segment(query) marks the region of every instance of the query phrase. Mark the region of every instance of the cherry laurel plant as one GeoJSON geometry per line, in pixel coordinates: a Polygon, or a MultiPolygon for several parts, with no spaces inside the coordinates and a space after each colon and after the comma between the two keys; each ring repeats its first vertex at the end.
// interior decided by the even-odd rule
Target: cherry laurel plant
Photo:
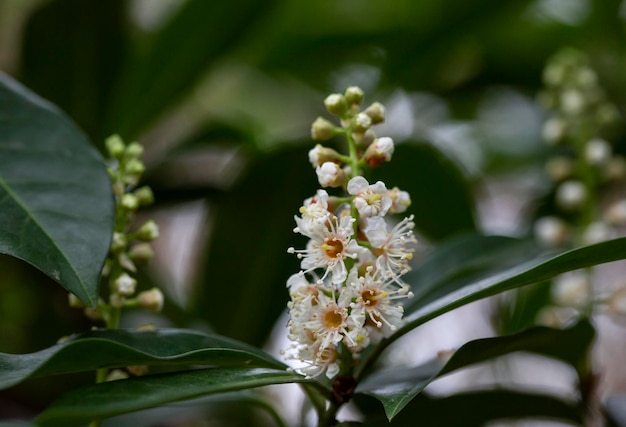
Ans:
{"type": "Polygon", "coordinates": [[[395,145],[390,137],[376,137],[370,127],[384,120],[385,108],[377,102],[360,111],[364,93],[359,87],[348,87],[343,94],[331,94],[325,100],[326,110],[340,118],[341,127],[321,117],[312,124],[312,137],[316,140],[327,140],[337,135],[345,136],[348,148],[347,156],[318,143],[309,153],[309,159],[314,167],[321,187],[342,189],[344,194],[332,195],[322,188],[299,208],[300,216],[295,216],[296,227],[293,231],[309,238],[305,249],[288,248],[288,252],[301,259],[301,271],[290,277],[287,283],[291,299],[289,303],[289,339],[294,343],[287,357],[302,361],[301,371],[311,378],[323,374],[332,379],[338,374],[350,375],[356,358],[370,345],[376,344],[396,330],[402,323],[403,311],[402,300],[413,296],[401,276],[409,271],[415,243],[413,216],[408,216],[394,225],[387,216],[404,212],[410,204],[409,194],[396,188],[388,189],[384,182],[369,183],[362,175],[363,168],[376,166],[391,160],[395,145]]]}

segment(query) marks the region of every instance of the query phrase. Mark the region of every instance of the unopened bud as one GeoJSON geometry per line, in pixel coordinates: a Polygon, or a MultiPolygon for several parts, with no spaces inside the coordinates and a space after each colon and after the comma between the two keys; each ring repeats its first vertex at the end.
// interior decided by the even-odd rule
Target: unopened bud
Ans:
{"type": "Polygon", "coordinates": [[[562,110],[567,114],[572,115],[576,115],[581,114],[585,106],[585,100],[582,94],[578,90],[570,89],[563,92],[560,99],[561,105],[562,110]]]}
{"type": "Polygon", "coordinates": [[[125,170],[126,174],[125,178],[125,182],[130,185],[136,185],[145,171],[145,166],[140,160],[136,159],[132,159],[127,162],[125,170]]]}
{"type": "Polygon", "coordinates": [[[125,305],[126,301],[126,297],[117,293],[111,293],[109,297],[109,303],[112,307],[122,309],[125,305]]]}
{"type": "Polygon", "coordinates": [[[621,226],[626,225],[626,200],[621,200],[612,204],[607,210],[603,218],[610,224],[614,226],[621,226]]]}
{"type": "Polygon", "coordinates": [[[108,153],[111,157],[119,159],[124,155],[125,149],[125,145],[119,135],[112,135],[105,140],[105,145],[108,153]]]}
{"type": "Polygon", "coordinates": [[[154,195],[152,189],[148,186],[144,186],[132,192],[137,199],[140,206],[146,206],[151,205],[154,201],[154,195]]]}
{"type": "Polygon", "coordinates": [[[347,103],[345,97],[341,94],[331,94],[323,101],[329,113],[342,117],[346,113],[348,108],[347,103]]]}
{"type": "Polygon", "coordinates": [[[584,156],[588,163],[595,166],[602,166],[607,164],[611,158],[612,152],[610,144],[606,141],[600,138],[596,138],[589,141],[585,146],[585,151],[584,156]]]}
{"type": "Polygon", "coordinates": [[[569,231],[565,222],[559,218],[551,216],[543,217],[537,220],[534,226],[534,233],[538,241],[543,244],[550,247],[555,247],[560,246],[567,242],[569,235],[569,231]]]}
{"type": "Polygon", "coordinates": [[[542,130],[542,136],[545,141],[550,144],[556,144],[562,141],[562,140],[565,135],[566,127],[565,123],[562,119],[556,118],[549,118],[544,124],[542,130]]]}
{"type": "Polygon", "coordinates": [[[559,305],[567,307],[581,308],[585,306],[589,300],[590,296],[590,284],[589,279],[585,273],[575,272],[574,273],[563,275],[555,279],[552,291],[552,295],[555,302],[559,305]]]}
{"type": "Polygon", "coordinates": [[[89,307],[85,307],[83,310],[84,315],[89,319],[94,321],[98,321],[102,319],[100,312],[96,309],[89,307]]]}
{"type": "Polygon", "coordinates": [[[543,82],[548,86],[557,86],[561,84],[563,80],[564,76],[564,69],[562,65],[553,63],[549,65],[544,69],[543,76],[543,82]]]}
{"type": "Polygon", "coordinates": [[[411,204],[411,201],[409,193],[405,191],[399,190],[397,186],[392,189],[387,191],[387,196],[391,199],[392,203],[388,213],[404,213],[411,204]]]}
{"type": "Polygon", "coordinates": [[[582,182],[570,180],[563,183],[557,188],[556,197],[557,205],[562,209],[569,211],[574,211],[582,207],[587,198],[587,191],[582,182]]]}
{"type": "Polygon", "coordinates": [[[138,200],[136,196],[132,194],[125,194],[121,196],[120,203],[121,206],[130,211],[134,211],[138,209],[139,205],[139,204],[138,200]]]}
{"type": "Polygon", "coordinates": [[[559,182],[571,177],[574,169],[574,166],[572,160],[566,157],[555,157],[548,161],[545,168],[548,176],[555,182],[559,182]]]}
{"type": "Polygon", "coordinates": [[[345,176],[344,172],[338,164],[331,162],[326,162],[316,168],[316,173],[318,177],[318,181],[322,187],[337,187],[342,186],[345,180],[345,176]]]}
{"type": "Polygon", "coordinates": [[[347,104],[351,107],[359,107],[363,100],[364,96],[364,92],[360,87],[356,86],[350,86],[345,90],[344,94],[347,104]]]}
{"type": "Polygon", "coordinates": [[[391,137],[382,137],[374,140],[372,144],[371,143],[365,152],[363,157],[370,167],[377,167],[382,163],[390,160],[394,151],[394,143],[391,137]]]}
{"type": "Polygon", "coordinates": [[[146,263],[150,261],[154,256],[154,251],[149,243],[140,243],[131,247],[128,253],[130,259],[139,263],[146,263]]]}
{"type": "Polygon", "coordinates": [[[111,252],[115,253],[119,253],[125,249],[127,243],[125,234],[117,232],[114,232],[112,238],[111,246],[110,248],[111,252]]]}
{"type": "Polygon", "coordinates": [[[374,102],[364,111],[371,119],[373,125],[384,122],[385,118],[385,108],[382,104],[378,102],[374,102]]]}
{"type": "Polygon", "coordinates": [[[70,307],[75,308],[85,308],[85,306],[83,302],[75,295],[69,292],[68,297],[68,302],[70,307]]]}
{"type": "Polygon", "coordinates": [[[363,133],[371,127],[372,123],[372,119],[367,114],[363,113],[358,113],[354,118],[352,128],[353,132],[359,133],[363,133]]]}
{"type": "Polygon", "coordinates": [[[137,281],[125,273],[123,273],[115,279],[114,284],[114,292],[120,295],[125,296],[130,296],[134,294],[136,287],[137,281]]]}
{"type": "Polygon", "coordinates": [[[611,232],[609,227],[603,222],[599,221],[591,224],[584,230],[583,236],[583,243],[588,245],[596,244],[608,240],[610,237],[611,232]]]}
{"type": "Polygon", "coordinates": [[[136,142],[132,142],[134,143],[129,144],[127,148],[126,149],[126,153],[125,153],[128,159],[137,159],[141,158],[144,152],[144,149],[142,145],[136,142]]]}
{"type": "Polygon", "coordinates": [[[108,374],[106,378],[107,382],[125,379],[129,378],[129,374],[123,370],[119,369],[112,369],[108,374]]]}
{"type": "Polygon", "coordinates": [[[311,130],[311,136],[313,140],[319,140],[323,141],[331,139],[335,134],[335,125],[328,120],[321,117],[318,117],[312,125],[311,130]]]}
{"type": "Polygon", "coordinates": [[[587,88],[596,85],[597,81],[597,76],[594,70],[587,67],[583,67],[577,71],[576,76],[576,81],[581,87],[585,87],[587,88]]]}
{"type": "Polygon", "coordinates": [[[137,269],[133,261],[128,255],[127,253],[120,253],[118,257],[118,261],[124,270],[129,271],[135,273],[137,272],[137,269]]]}
{"type": "Polygon", "coordinates": [[[322,164],[326,162],[333,162],[339,159],[339,154],[334,150],[330,148],[325,147],[319,144],[317,144],[314,148],[310,150],[308,154],[309,160],[313,167],[318,167],[322,164]]]}
{"type": "Polygon", "coordinates": [[[157,224],[152,220],[150,220],[145,223],[137,230],[136,235],[137,239],[142,241],[149,242],[154,240],[159,237],[159,229],[157,224]]]}
{"type": "Polygon", "coordinates": [[[144,308],[153,311],[158,312],[162,310],[164,302],[164,298],[163,294],[161,290],[157,288],[152,289],[139,293],[138,298],[139,305],[144,308]]]}

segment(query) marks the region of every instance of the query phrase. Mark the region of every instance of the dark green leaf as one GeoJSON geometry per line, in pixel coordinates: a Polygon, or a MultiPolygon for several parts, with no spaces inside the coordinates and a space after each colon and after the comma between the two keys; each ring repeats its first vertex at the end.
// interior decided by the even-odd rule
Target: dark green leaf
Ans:
{"type": "MultiPolygon", "coordinates": [[[[432,397],[422,394],[412,401],[389,425],[394,427],[419,425],[421,427],[480,427],[497,420],[525,419],[544,420],[551,420],[581,425],[582,421],[581,410],[574,404],[549,395],[524,393],[510,390],[486,390],[480,391],[467,392],[444,397],[432,397]]],[[[359,406],[368,410],[365,414],[366,418],[365,427],[384,425],[388,422],[383,415],[374,412],[370,406],[359,406]]]]}
{"type": "Polygon", "coordinates": [[[120,134],[132,137],[142,130],[189,91],[212,63],[247,35],[249,30],[254,27],[254,22],[272,9],[272,1],[250,0],[240,0],[235,8],[231,3],[200,0],[189,0],[184,3],[181,9],[154,38],[143,52],[139,52],[133,61],[129,63],[116,100],[111,105],[112,116],[109,124],[120,134]]]}
{"type": "Polygon", "coordinates": [[[275,384],[313,382],[291,371],[257,368],[210,368],[206,369],[140,377],[98,384],[81,388],[68,393],[55,402],[36,419],[38,425],[47,427],[58,426],[68,427],[81,425],[95,419],[100,419],[180,401],[188,400],[212,394],[223,393],[275,384]]]}
{"type": "Polygon", "coordinates": [[[405,312],[409,313],[445,295],[455,288],[461,281],[468,282],[515,265],[520,262],[528,259],[530,255],[535,255],[538,251],[533,242],[502,236],[487,236],[471,233],[452,238],[444,242],[423,258],[403,279],[410,284],[415,297],[405,303],[405,312]]]}
{"type": "Polygon", "coordinates": [[[474,218],[475,203],[467,181],[458,166],[431,145],[425,144],[404,143],[397,146],[393,156],[393,163],[385,164],[374,170],[374,179],[383,180],[389,188],[397,187],[410,193],[412,204],[408,212],[414,212],[416,228],[427,237],[434,240],[440,240],[457,233],[476,229],[474,218]]]}
{"type": "Polygon", "coordinates": [[[91,306],[95,305],[98,293],[99,275],[107,253],[113,226],[113,200],[109,179],[101,158],[82,132],[77,128],[56,108],[27,90],[4,74],[0,75],[0,252],[19,258],[35,266],[91,306]]]}
{"type": "Polygon", "coordinates": [[[259,349],[226,337],[189,330],[164,329],[153,331],[107,330],[96,330],[76,336],[64,342],[44,350],[32,354],[16,355],[0,353],[0,389],[7,388],[28,378],[92,370],[105,367],[120,367],[136,365],[186,365],[190,364],[207,365],[284,368],[285,365],[259,349]]]}
{"type": "Polygon", "coordinates": [[[386,347],[411,330],[438,316],[448,312],[456,308],[492,295],[545,280],[562,273],[599,264],[620,260],[626,258],[626,238],[621,238],[553,255],[545,255],[473,282],[455,281],[454,286],[440,285],[445,287],[447,294],[409,313],[406,317],[406,323],[388,339],[380,343],[375,349],[364,361],[360,368],[361,371],[368,368],[378,357],[386,347]]]}
{"type": "Polygon", "coordinates": [[[358,385],[356,392],[374,396],[383,403],[388,418],[392,419],[416,396],[430,383],[440,377],[462,368],[514,352],[522,351],[535,353],[557,359],[577,367],[586,356],[588,348],[594,337],[594,329],[588,322],[582,321],[566,330],[557,330],[544,327],[533,328],[514,335],[476,340],[463,345],[445,364],[439,359],[412,369],[398,368],[378,371],[367,377],[358,385]]]}
{"type": "Polygon", "coordinates": [[[299,262],[296,257],[287,253],[287,247],[303,245],[307,243],[290,231],[296,226],[293,218],[306,197],[310,197],[318,186],[314,172],[307,160],[308,145],[295,148],[291,147],[260,156],[255,160],[235,187],[221,198],[215,201],[215,211],[212,219],[209,247],[204,267],[204,274],[193,298],[197,314],[208,320],[217,332],[260,346],[267,338],[278,317],[286,308],[288,294],[285,284],[289,276],[299,271],[299,262]]]}

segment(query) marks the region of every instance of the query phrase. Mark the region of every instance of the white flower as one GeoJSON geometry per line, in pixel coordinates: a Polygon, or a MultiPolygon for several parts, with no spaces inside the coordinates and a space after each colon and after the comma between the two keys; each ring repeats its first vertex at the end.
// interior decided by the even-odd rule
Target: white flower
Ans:
{"type": "Polygon", "coordinates": [[[355,196],[353,203],[359,213],[360,217],[365,218],[375,216],[384,216],[388,211],[392,204],[391,198],[387,194],[387,190],[385,185],[382,180],[370,185],[364,177],[360,176],[356,176],[349,181],[347,187],[348,193],[355,196]]]}
{"type": "Polygon", "coordinates": [[[374,140],[367,149],[363,157],[370,167],[375,167],[386,161],[390,161],[394,150],[394,143],[391,137],[382,137],[374,140]]]}
{"type": "Polygon", "coordinates": [[[376,263],[378,268],[384,269],[391,277],[396,277],[409,271],[409,262],[412,258],[414,249],[407,246],[417,242],[413,232],[414,224],[412,221],[413,217],[412,215],[400,221],[389,233],[387,230],[387,224],[383,217],[374,217],[368,219],[364,231],[373,249],[372,251],[377,257],[376,263]]]}
{"type": "Polygon", "coordinates": [[[388,213],[404,213],[411,204],[410,196],[408,192],[399,190],[396,186],[392,189],[387,191],[387,195],[391,199],[392,203],[388,213]]]}
{"type": "Polygon", "coordinates": [[[293,231],[297,233],[301,233],[308,236],[313,232],[313,230],[324,226],[331,216],[331,212],[328,211],[328,193],[324,190],[319,189],[317,192],[316,196],[306,199],[299,210],[302,215],[302,218],[294,216],[297,226],[293,231]]]}
{"type": "Polygon", "coordinates": [[[316,173],[318,177],[318,181],[322,187],[338,187],[342,185],[345,179],[345,175],[343,171],[339,165],[333,162],[325,162],[316,168],[316,173]]]}
{"type": "Polygon", "coordinates": [[[347,276],[347,272],[344,262],[346,258],[356,259],[363,248],[359,247],[356,241],[351,238],[354,232],[352,225],[355,220],[351,217],[345,216],[339,219],[329,220],[326,226],[308,230],[311,232],[305,235],[311,239],[308,243],[306,249],[300,250],[289,248],[287,252],[297,254],[298,258],[302,259],[301,266],[303,270],[300,274],[308,273],[318,268],[326,269],[324,273],[318,282],[323,281],[330,272],[333,284],[343,283],[347,276]]]}

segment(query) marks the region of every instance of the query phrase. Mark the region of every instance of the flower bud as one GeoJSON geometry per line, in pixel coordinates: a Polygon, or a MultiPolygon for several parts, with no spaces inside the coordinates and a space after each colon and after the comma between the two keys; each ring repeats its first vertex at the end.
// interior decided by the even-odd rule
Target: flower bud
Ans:
{"type": "Polygon", "coordinates": [[[112,237],[111,248],[110,246],[110,251],[114,253],[118,253],[124,250],[126,246],[126,242],[127,243],[125,234],[117,232],[114,232],[112,237]]]}
{"type": "Polygon", "coordinates": [[[85,306],[83,302],[75,295],[69,292],[68,297],[68,303],[70,307],[75,308],[85,308],[85,306]]]}
{"type": "Polygon", "coordinates": [[[137,281],[124,272],[114,280],[114,292],[120,295],[125,296],[130,296],[134,294],[136,287],[137,281]]]}
{"type": "Polygon", "coordinates": [[[378,102],[374,102],[364,111],[371,119],[373,125],[384,122],[385,118],[385,108],[382,104],[378,102]]]}
{"type": "Polygon", "coordinates": [[[592,165],[597,166],[602,166],[607,164],[611,158],[612,152],[611,146],[608,142],[600,138],[596,138],[586,142],[584,156],[587,162],[592,165]]]}
{"type": "Polygon", "coordinates": [[[572,160],[566,157],[556,157],[551,159],[547,162],[545,167],[547,175],[555,182],[560,182],[566,179],[571,177],[574,169],[574,166],[572,160]]]}
{"type": "Polygon", "coordinates": [[[149,243],[140,243],[131,247],[128,253],[130,259],[139,263],[146,263],[150,261],[154,256],[154,251],[149,243]]]}
{"type": "Polygon", "coordinates": [[[310,150],[308,154],[309,160],[313,167],[318,167],[322,164],[326,162],[333,162],[339,159],[340,155],[334,150],[330,148],[325,147],[319,144],[317,144],[314,148],[310,150]]]}
{"type": "Polygon", "coordinates": [[[603,218],[610,224],[614,226],[621,226],[626,225],[626,200],[621,200],[612,204],[607,210],[603,218]]]}
{"type": "Polygon", "coordinates": [[[126,174],[125,179],[125,183],[132,185],[136,185],[145,171],[145,167],[143,163],[139,160],[135,159],[132,159],[127,162],[125,170],[126,174]]]}
{"type": "Polygon", "coordinates": [[[345,175],[343,171],[338,164],[331,162],[325,162],[321,166],[316,167],[316,173],[318,177],[318,181],[322,187],[338,187],[344,184],[345,179],[345,175]]]}
{"type": "Polygon", "coordinates": [[[582,207],[587,198],[587,191],[582,182],[571,180],[563,183],[557,188],[556,197],[557,205],[562,209],[569,211],[575,211],[582,207]]]}
{"type": "Polygon", "coordinates": [[[126,367],[126,370],[131,374],[135,376],[141,376],[146,375],[149,371],[149,369],[147,365],[132,365],[134,366],[130,366],[126,367]]]}
{"type": "Polygon", "coordinates": [[[126,302],[126,297],[117,293],[111,293],[109,299],[110,306],[120,309],[124,307],[126,302]]]}
{"type": "Polygon", "coordinates": [[[127,158],[130,159],[137,159],[141,158],[144,152],[144,149],[142,145],[136,142],[132,142],[134,143],[129,144],[127,148],[125,153],[127,158]]]}
{"type": "Polygon", "coordinates": [[[106,378],[106,382],[120,380],[129,378],[129,377],[128,373],[123,370],[119,369],[112,369],[108,374],[106,378]]]}
{"type": "Polygon", "coordinates": [[[589,245],[596,244],[608,240],[610,237],[610,228],[603,222],[599,221],[591,224],[585,229],[582,237],[584,244],[589,245]]]}
{"type": "Polygon", "coordinates": [[[538,219],[534,226],[534,233],[538,241],[543,244],[550,247],[555,247],[560,246],[567,242],[569,235],[568,227],[564,221],[559,218],[551,216],[547,216],[538,219]]]}
{"type": "Polygon", "coordinates": [[[345,90],[344,94],[347,104],[351,107],[359,107],[363,100],[364,96],[364,92],[360,87],[356,86],[350,86],[345,90]]]}
{"type": "Polygon", "coordinates": [[[335,134],[335,125],[331,122],[319,116],[312,125],[311,130],[311,136],[313,140],[319,140],[323,141],[331,139],[335,134]]]}
{"type": "Polygon", "coordinates": [[[580,91],[574,89],[570,89],[563,92],[560,97],[561,107],[564,113],[571,115],[577,115],[581,113],[585,107],[585,100],[583,96],[580,91]]]}
{"type": "Polygon", "coordinates": [[[582,87],[594,87],[597,83],[597,76],[594,70],[590,68],[586,67],[581,67],[577,72],[575,76],[576,80],[576,83],[582,87]]]}
{"type": "Polygon", "coordinates": [[[590,284],[589,279],[585,273],[577,272],[560,276],[555,280],[552,290],[552,295],[555,302],[559,305],[567,307],[581,308],[585,306],[589,300],[590,296],[590,284]]]}
{"type": "Polygon", "coordinates": [[[348,109],[347,103],[345,97],[341,94],[331,94],[323,101],[329,113],[342,117],[341,116],[345,115],[348,109]]]}
{"type": "Polygon", "coordinates": [[[401,191],[397,186],[392,189],[387,191],[387,196],[391,199],[392,203],[388,213],[404,213],[411,204],[411,201],[409,193],[405,191],[401,191]]]}
{"type": "Polygon", "coordinates": [[[382,163],[390,160],[394,151],[394,143],[391,137],[382,137],[374,140],[372,144],[371,143],[365,152],[363,157],[370,167],[377,167],[382,163]]]}
{"type": "Polygon", "coordinates": [[[124,155],[125,149],[125,145],[119,135],[112,135],[105,140],[105,145],[108,153],[111,157],[119,159],[124,155]]]}
{"type": "Polygon", "coordinates": [[[159,229],[157,224],[152,220],[150,220],[145,223],[137,230],[136,235],[137,239],[145,242],[149,242],[154,240],[159,237],[159,229]]]}
{"type": "Polygon", "coordinates": [[[135,273],[137,269],[133,261],[128,255],[127,253],[120,253],[118,257],[118,261],[122,268],[128,271],[135,273]]]}
{"type": "Polygon", "coordinates": [[[564,69],[562,65],[553,63],[545,67],[543,74],[543,79],[544,83],[548,86],[557,86],[561,84],[563,80],[564,76],[564,69]]]}
{"type": "Polygon", "coordinates": [[[577,319],[579,313],[574,308],[568,307],[547,306],[540,310],[537,316],[537,320],[538,324],[554,328],[561,328],[565,327],[577,319]]]}
{"type": "Polygon", "coordinates": [[[120,205],[126,209],[130,211],[134,211],[138,209],[139,205],[139,204],[138,200],[136,196],[132,194],[123,194],[121,197],[120,201],[120,205]]]}
{"type": "Polygon", "coordinates": [[[96,309],[89,307],[85,307],[83,310],[83,314],[89,319],[95,321],[103,320],[102,319],[101,313],[96,309]]]}
{"type": "Polygon", "coordinates": [[[140,206],[146,206],[151,205],[154,201],[154,195],[151,188],[148,186],[143,186],[133,192],[140,206]]]}
{"type": "Polygon", "coordinates": [[[363,113],[358,113],[354,118],[352,128],[353,132],[359,133],[363,133],[370,128],[372,124],[372,120],[367,114],[363,113]]]}
{"type": "Polygon", "coordinates": [[[549,118],[544,124],[542,130],[542,137],[547,143],[552,144],[556,144],[562,141],[563,137],[565,136],[566,126],[564,121],[558,118],[549,118]]]}
{"type": "Polygon", "coordinates": [[[162,310],[164,302],[164,298],[163,294],[161,290],[157,288],[152,289],[139,293],[138,298],[139,305],[144,308],[152,311],[159,312],[162,310]]]}

